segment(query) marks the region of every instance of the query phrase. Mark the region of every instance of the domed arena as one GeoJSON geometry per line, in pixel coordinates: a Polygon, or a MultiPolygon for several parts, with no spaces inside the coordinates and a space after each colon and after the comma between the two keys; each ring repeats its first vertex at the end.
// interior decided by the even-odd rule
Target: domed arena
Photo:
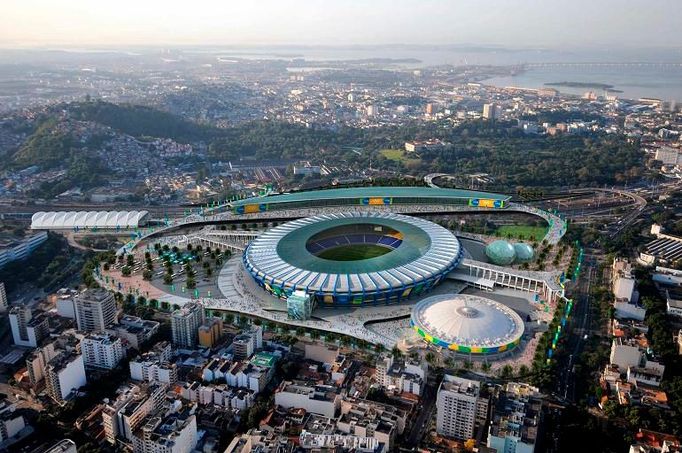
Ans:
{"type": "Polygon", "coordinates": [[[462,353],[483,355],[499,353],[513,349],[519,344],[524,331],[524,323],[520,316],[507,306],[483,297],[460,294],[456,295],[440,295],[428,297],[417,304],[412,311],[410,325],[425,341],[450,350],[462,353]]]}
{"type": "Polygon", "coordinates": [[[459,264],[463,256],[463,250],[457,238],[447,229],[423,219],[390,213],[337,213],[294,220],[267,231],[251,242],[243,254],[244,266],[259,286],[279,298],[285,298],[295,291],[303,291],[313,296],[322,305],[339,306],[395,303],[423,293],[440,283],[443,278],[459,264]]]}
{"type": "Polygon", "coordinates": [[[534,257],[534,252],[533,248],[529,244],[523,243],[515,243],[513,246],[515,250],[516,259],[515,257],[516,262],[523,263],[532,261],[534,257]]]}
{"type": "Polygon", "coordinates": [[[516,251],[514,246],[509,242],[502,240],[497,240],[488,245],[485,250],[485,254],[493,264],[504,266],[512,264],[516,257],[516,251]]]}

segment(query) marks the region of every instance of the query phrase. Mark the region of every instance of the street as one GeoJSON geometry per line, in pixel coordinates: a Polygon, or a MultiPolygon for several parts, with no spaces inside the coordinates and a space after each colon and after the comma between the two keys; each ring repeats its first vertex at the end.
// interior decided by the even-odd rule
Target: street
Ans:
{"type": "Polygon", "coordinates": [[[591,300],[590,293],[593,280],[597,270],[595,260],[593,256],[585,254],[585,262],[584,273],[575,289],[574,298],[574,309],[570,323],[570,327],[564,350],[570,354],[560,356],[558,366],[558,377],[556,391],[557,396],[571,402],[575,402],[575,374],[573,368],[578,357],[581,353],[585,342],[591,333],[591,312],[590,308],[591,300]]]}
{"type": "Polygon", "coordinates": [[[436,406],[437,392],[442,376],[435,379],[429,379],[424,387],[424,392],[421,399],[421,407],[411,426],[409,433],[406,435],[406,439],[404,444],[405,448],[416,448],[426,433],[430,421],[436,406]]]}

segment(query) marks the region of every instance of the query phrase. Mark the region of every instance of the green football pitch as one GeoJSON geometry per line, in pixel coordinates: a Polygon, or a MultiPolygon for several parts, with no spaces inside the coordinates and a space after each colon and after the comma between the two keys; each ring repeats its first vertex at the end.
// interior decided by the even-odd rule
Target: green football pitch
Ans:
{"type": "Polygon", "coordinates": [[[391,251],[393,249],[374,244],[356,244],[352,245],[346,245],[327,249],[320,252],[317,256],[324,259],[336,261],[357,261],[381,256],[391,251]]]}

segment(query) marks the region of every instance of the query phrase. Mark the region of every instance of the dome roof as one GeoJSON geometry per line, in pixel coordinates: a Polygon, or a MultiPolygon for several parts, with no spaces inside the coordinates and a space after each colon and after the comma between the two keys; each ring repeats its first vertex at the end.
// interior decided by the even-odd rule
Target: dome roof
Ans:
{"type": "Polygon", "coordinates": [[[437,344],[452,349],[477,353],[496,352],[507,349],[510,344],[517,344],[524,331],[524,323],[518,314],[504,305],[489,299],[477,296],[461,295],[439,295],[426,298],[415,306],[412,315],[411,324],[421,330],[430,341],[437,344]]]}
{"type": "Polygon", "coordinates": [[[488,245],[485,250],[486,256],[490,259],[493,264],[500,265],[508,265],[512,263],[516,257],[515,247],[507,241],[501,240],[497,240],[488,245]]]}
{"type": "Polygon", "coordinates": [[[534,252],[533,248],[529,244],[523,243],[514,243],[514,247],[516,255],[516,262],[528,262],[532,260],[534,256],[534,252]]]}

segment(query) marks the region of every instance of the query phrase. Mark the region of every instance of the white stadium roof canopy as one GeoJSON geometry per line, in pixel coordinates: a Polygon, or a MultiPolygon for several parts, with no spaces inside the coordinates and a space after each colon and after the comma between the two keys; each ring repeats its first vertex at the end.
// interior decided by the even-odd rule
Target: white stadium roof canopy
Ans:
{"type": "Polygon", "coordinates": [[[31,229],[41,230],[44,229],[51,230],[84,228],[111,229],[121,228],[123,229],[136,228],[142,225],[146,222],[148,215],[148,211],[63,211],[37,212],[32,216],[31,223],[31,229]]]}

